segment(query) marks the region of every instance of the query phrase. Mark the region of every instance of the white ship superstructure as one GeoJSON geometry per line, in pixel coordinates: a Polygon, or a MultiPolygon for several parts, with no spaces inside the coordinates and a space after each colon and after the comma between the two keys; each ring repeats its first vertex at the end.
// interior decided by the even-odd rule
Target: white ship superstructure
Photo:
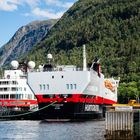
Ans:
{"type": "Polygon", "coordinates": [[[12,66],[13,64],[14,69],[10,70],[6,70],[5,69],[4,74],[2,79],[0,79],[0,106],[1,108],[4,107],[8,108],[12,110],[16,110],[29,111],[38,106],[36,97],[35,97],[33,93],[27,84],[27,75],[21,69],[17,69],[18,65],[18,62],[16,61],[12,61],[12,66]]]}

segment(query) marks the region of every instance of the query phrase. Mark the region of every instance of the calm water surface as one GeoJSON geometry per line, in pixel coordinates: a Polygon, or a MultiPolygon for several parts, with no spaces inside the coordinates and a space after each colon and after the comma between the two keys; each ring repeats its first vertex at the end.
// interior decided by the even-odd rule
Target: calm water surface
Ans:
{"type": "Polygon", "coordinates": [[[0,140],[44,140],[104,140],[105,126],[105,121],[98,121],[78,122],[53,122],[33,121],[0,121],[0,140]]]}

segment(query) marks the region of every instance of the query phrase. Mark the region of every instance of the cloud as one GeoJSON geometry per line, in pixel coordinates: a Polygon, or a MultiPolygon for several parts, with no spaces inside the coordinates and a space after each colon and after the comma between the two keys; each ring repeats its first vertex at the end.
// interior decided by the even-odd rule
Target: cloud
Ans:
{"type": "MultiPolygon", "coordinates": [[[[24,8],[26,8],[27,5],[29,8],[27,12],[27,13],[22,14],[20,15],[29,16],[33,16],[49,18],[60,18],[67,9],[73,5],[73,2],[66,2],[62,0],[0,0],[0,10],[5,11],[13,11],[18,10],[18,9],[21,5],[24,8]],[[44,6],[47,8],[43,9],[42,8],[44,8],[44,6]],[[43,7],[42,6],[43,4],[43,7]],[[47,9],[48,8],[50,9],[47,9]],[[61,10],[58,10],[59,9],[61,10]]],[[[75,1],[77,0],[72,0],[75,1]]]]}
{"type": "Polygon", "coordinates": [[[40,1],[41,0],[0,0],[0,10],[5,11],[13,11],[18,9],[18,7],[22,5],[22,6],[26,4],[27,5],[31,7],[32,8],[38,6],[38,5],[40,1]]]}
{"type": "Polygon", "coordinates": [[[10,0],[12,1],[8,0],[1,0],[0,3],[0,10],[7,11],[12,11],[17,10],[18,6],[17,8],[17,2],[16,4],[17,0],[10,0]]]}
{"type": "Polygon", "coordinates": [[[23,2],[24,3],[30,6],[31,8],[36,7],[38,6],[41,1],[42,0],[22,0],[23,2]]]}
{"type": "MultiPolygon", "coordinates": [[[[34,16],[46,18],[56,19],[57,18],[61,18],[65,11],[66,10],[73,5],[74,2],[64,2],[61,0],[44,0],[44,1],[46,5],[47,8],[49,6],[53,9],[42,9],[38,6],[32,9],[33,10],[29,13],[25,13],[24,16],[34,16]],[[58,12],[54,7],[56,7],[62,8],[61,11],[58,12]]],[[[55,8],[57,9],[59,8],[55,8]]]]}
{"type": "Polygon", "coordinates": [[[63,2],[60,0],[45,0],[47,5],[52,5],[52,4],[58,7],[66,8],[70,8],[73,4],[73,2],[63,2]]]}
{"type": "Polygon", "coordinates": [[[31,15],[32,13],[32,17],[33,16],[42,17],[43,17],[51,19],[55,19],[59,18],[63,15],[64,11],[58,12],[56,12],[52,10],[43,10],[39,8],[37,8],[33,9],[33,11],[31,13],[31,14],[27,13],[26,12],[26,16],[31,16],[31,15]]]}
{"type": "Polygon", "coordinates": [[[73,2],[64,2],[61,0],[0,0],[0,10],[7,11],[12,11],[17,10],[19,6],[27,5],[31,7],[31,9],[39,6],[40,3],[44,3],[45,1],[46,5],[50,5],[54,7],[54,6],[58,7],[67,8],[71,7],[73,4],[73,2]]]}

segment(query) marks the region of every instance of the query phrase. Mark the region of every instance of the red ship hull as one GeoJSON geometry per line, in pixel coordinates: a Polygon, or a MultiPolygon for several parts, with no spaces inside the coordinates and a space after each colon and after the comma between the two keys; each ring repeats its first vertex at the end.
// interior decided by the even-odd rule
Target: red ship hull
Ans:
{"type": "Polygon", "coordinates": [[[72,119],[70,120],[79,119],[91,119],[103,117],[104,110],[104,106],[107,105],[111,104],[116,103],[116,102],[96,96],[91,95],[89,96],[81,94],[73,94],[66,96],[68,97],[63,97],[62,93],[58,95],[58,94],[53,95],[53,97],[50,97],[46,95],[39,95],[41,94],[37,95],[36,96],[38,100],[38,103],[40,110],[40,114],[42,119],[72,119]],[[48,105],[51,104],[51,106],[48,105]],[[40,108],[45,108],[43,109],[40,108]],[[46,105],[46,109],[45,107],[46,105]]]}

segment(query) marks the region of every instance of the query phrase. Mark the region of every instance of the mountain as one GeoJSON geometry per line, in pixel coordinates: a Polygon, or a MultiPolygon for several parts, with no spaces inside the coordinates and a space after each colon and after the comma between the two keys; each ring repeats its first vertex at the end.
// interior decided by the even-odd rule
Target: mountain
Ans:
{"type": "Polygon", "coordinates": [[[106,77],[120,77],[121,79],[120,90],[119,88],[121,100],[125,100],[133,98],[138,98],[140,95],[140,32],[140,0],[79,0],[73,5],[53,27],[46,36],[28,55],[28,59],[33,60],[38,63],[44,63],[46,60],[46,53],[52,53],[54,57],[54,62],[58,64],[75,64],[82,67],[82,46],[84,43],[87,47],[88,64],[97,56],[101,58],[102,70],[106,77]]]}
{"type": "Polygon", "coordinates": [[[24,26],[19,29],[9,41],[9,42],[5,44],[1,49],[0,47],[0,64],[1,66],[8,63],[12,60],[21,58],[24,54],[28,53],[33,47],[34,46],[42,40],[46,35],[50,29],[57,21],[58,20],[49,20],[47,21],[36,21],[32,22],[27,25],[24,26]]]}

